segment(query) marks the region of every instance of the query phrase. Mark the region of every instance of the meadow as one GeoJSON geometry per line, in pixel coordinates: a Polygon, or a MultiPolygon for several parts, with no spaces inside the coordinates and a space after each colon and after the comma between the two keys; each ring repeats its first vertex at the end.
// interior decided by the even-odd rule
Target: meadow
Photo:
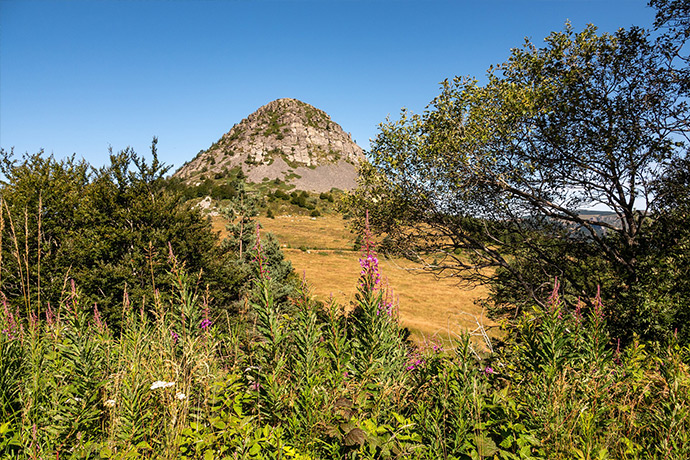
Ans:
{"type": "MultiPolygon", "coordinates": [[[[286,257],[292,264],[297,274],[305,277],[315,299],[326,303],[332,298],[343,305],[349,305],[355,300],[358,272],[359,251],[353,249],[356,237],[348,228],[348,221],[336,212],[314,218],[304,215],[279,215],[272,219],[260,218],[262,229],[276,236],[286,257]]],[[[381,257],[379,263],[385,282],[389,283],[398,302],[401,325],[410,329],[414,338],[421,343],[426,337],[448,343],[450,338],[461,332],[474,331],[481,325],[492,333],[498,333],[497,323],[486,317],[484,310],[474,302],[486,294],[487,287],[481,286],[469,287],[460,285],[459,280],[452,278],[439,278],[424,270],[420,265],[399,257],[381,257]]],[[[224,235],[226,221],[220,216],[214,216],[214,229],[224,235]]]]}

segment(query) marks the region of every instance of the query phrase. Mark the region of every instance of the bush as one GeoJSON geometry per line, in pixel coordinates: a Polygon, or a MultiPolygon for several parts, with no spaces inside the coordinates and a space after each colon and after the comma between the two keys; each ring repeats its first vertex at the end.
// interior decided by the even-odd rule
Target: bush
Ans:
{"type": "Polygon", "coordinates": [[[323,192],[319,195],[319,199],[325,201],[329,201],[327,202],[333,203],[334,201],[333,195],[330,193],[323,192]]]}
{"type": "Polygon", "coordinates": [[[274,196],[277,198],[279,198],[286,201],[291,199],[290,195],[287,194],[281,190],[277,189],[276,191],[275,189],[274,196]]]}
{"type": "Polygon", "coordinates": [[[353,249],[354,251],[358,251],[362,248],[363,240],[362,235],[360,234],[358,234],[355,239],[353,245],[353,249]]]}
{"type": "MultiPolygon", "coordinates": [[[[125,289],[131,302],[140,305],[171,287],[172,279],[166,267],[171,249],[193,274],[203,273],[208,295],[214,298],[218,307],[232,312],[246,287],[250,274],[238,269],[238,249],[222,246],[207,219],[199,210],[186,204],[179,184],[167,189],[163,176],[168,169],[158,161],[154,140],[152,162],[148,164],[130,149],[111,155],[111,164],[95,171],[86,163],[70,159],[58,161],[40,154],[25,156],[21,162],[11,162],[11,154],[3,152],[9,162],[3,171],[6,180],[2,188],[2,208],[0,221],[2,276],[0,288],[7,298],[11,308],[21,305],[23,316],[42,313],[47,303],[57,306],[64,297],[65,288],[72,280],[78,285],[85,305],[98,304],[105,320],[117,331],[121,324],[121,301],[125,289]],[[19,264],[13,255],[15,243],[21,245],[21,255],[28,262],[19,264]]],[[[216,187],[212,181],[207,181],[195,190],[221,199],[234,196],[234,189],[228,184],[216,187]]]]}

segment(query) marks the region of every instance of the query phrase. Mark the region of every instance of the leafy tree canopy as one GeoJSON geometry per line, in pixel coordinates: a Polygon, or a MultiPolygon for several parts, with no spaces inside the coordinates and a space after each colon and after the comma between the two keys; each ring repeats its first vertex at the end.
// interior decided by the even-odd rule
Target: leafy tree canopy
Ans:
{"type": "Polygon", "coordinates": [[[576,34],[568,24],[564,31],[550,34],[541,48],[528,41],[520,48],[514,49],[508,61],[490,69],[484,86],[469,77],[443,82],[440,93],[420,116],[403,111],[399,120],[383,123],[371,151],[372,165],[363,170],[361,187],[349,202],[356,208],[370,208],[374,227],[392,237],[409,256],[424,259],[424,254],[434,254],[436,262],[427,264],[430,269],[471,282],[491,282],[493,302],[498,306],[515,307],[526,301],[543,303],[556,276],[560,279],[566,298],[573,303],[579,298],[590,303],[599,286],[605,295],[615,333],[628,337],[632,331],[650,335],[682,326],[674,306],[642,288],[648,247],[641,242],[648,237],[652,213],[659,198],[653,189],[670,165],[685,158],[688,111],[682,73],[675,69],[669,42],[651,40],[647,32],[638,28],[599,35],[593,25],[576,34]],[[582,209],[609,209],[611,216],[586,215],[582,209]],[[650,320],[660,308],[659,323],[650,320]],[[645,319],[635,313],[644,310],[645,319]]]}
{"type": "MultiPolygon", "coordinates": [[[[25,314],[44,312],[48,304],[57,305],[66,297],[73,280],[89,305],[97,304],[111,326],[117,327],[121,317],[123,295],[126,291],[132,304],[148,308],[158,301],[165,302],[169,299],[156,299],[160,292],[173,292],[170,259],[172,252],[194,278],[198,295],[207,295],[218,314],[223,310],[234,310],[250,283],[252,259],[230,244],[221,244],[208,219],[188,203],[182,193],[166,186],[165,173],[170,169],[158,160],[155,137],[151,149],[152,159],[150,163],[130,149],[110,154],[110,165],[97,169],[73,157],[61,160],[40,153],[15,159],[12,152],[2,152],[4,181],[0,190],[0,291],[25,314]]],[[[279,272],[278,283],[285,283],[291,271],[290,266],[279,272]]],[[[272,260],[281,267],[286,264],[279,250],[272,260]]]]}

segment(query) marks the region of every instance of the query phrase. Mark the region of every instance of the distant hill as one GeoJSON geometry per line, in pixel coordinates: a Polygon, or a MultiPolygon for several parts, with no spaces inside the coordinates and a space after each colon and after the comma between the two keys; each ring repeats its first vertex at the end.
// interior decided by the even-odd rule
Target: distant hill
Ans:
{"type": "Polygon", "coordinates": [[[582,210],[579,210],[578,213],[581,217],[586,219],[591,222],[604,222],[618,228],[620,227],[620,219],[616,213],[611,211],[582,210]]]}
{"type": "Polygon", "coordinates": [[[232,171],[241,168],[248,181],[258,183],[263,181],[280,179],[300,190],[325,192],[334,188],[349,190],[355,188],[359,161],[365,161],[364,152],[351,138],[348,134],[323,111],[296,99],[282,98],[271,102],[261,107],[237,124],[206,150],[200,152],[190,161],[184,164],[174,175],[193,185],[207,178],[222,177],[232,171]]]}

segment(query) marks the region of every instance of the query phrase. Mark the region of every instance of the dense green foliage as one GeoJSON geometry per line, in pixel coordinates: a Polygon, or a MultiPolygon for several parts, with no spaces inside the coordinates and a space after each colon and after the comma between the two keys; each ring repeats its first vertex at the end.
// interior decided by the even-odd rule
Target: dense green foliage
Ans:
{"type": "MultiPolygon", "coordinates": [[[[236,311],[243,294],[248,289],[251,272],[241,244],[252,244],[254,228],[249,229],[241,238],[221,244],[206,217],[186,203],[183,194],[167,186],[163,176],[168,169],[158,161],[154,138],[151,165],[129,149],[110,155],[110,165],[96,170],[83,161],[73,159],[59,160],[41,154],[25,155],[19,162],[3,152],[5,162],[0,204],[0,289],[13,307],[20,305],[22,315],[36,314],[42,317],[48,304],[57,305],[66,298],[70,282],[76,282],[85,305],[97,303],[109,324],[117,330],[121,322],[123,293],[136,305],[148,305],[156,296],[171,292],[173,282],[166,267],[172,251],[183,261],[188,271],[198,277],[203,274],[203,284],[197,287],[218,306],[213,314],[236,311]]],[[[270,262],[282,268],[276,282],[280,284],[287,283],[291,268],[273,244],[274,259],[270,262]]],[[[233,191],[237,201],[242,199],[241,192],[233,191]]],[[[246,221],[246,225],[255,225],[254,221],[246,221]]]]}
{"type": "Polygon", "coordinates": [[[209,196],[215,200],[227,200],[234,199],[237,194],[237,190],[243,183],[243,177],[238,174],[231,175],[230,172],[225,173],[218,173],[216,178],[206,178],[197,185],[192,185],[185,183],[182,179],[174,177],[166,179],[164,188],[182,195],[186,199],[201,198],[209,196]]]}
{"type": "Polygon", "coordinates": [[[289,305],[276,303],[261,241],[253,246],[255,294],[246,313],[249,327],[222,327],[208,319],[209,306],[193,287],[197,283],[173,256],[167,267],[173,281],[172,290],[144,307],[156,312],[154,321],[126,300],[123,306],[123,331],[118,337],[101,319],[99,311],[84,304],[79,290],[72,286],[61,303],[46,313],[46,320],[22,319],[6,305],[0,312],[0,458],[110,458],[377,459],[400,458],[433,459],[686,459],[690,453],[690,349],[672,343],[656,353],[637,341],[623,351],[610,348],[603,307],[597,297],[592,314],[566,311],[557,286],[545,308],[537,307],[520,316],[502,348],[494,350],[489,340],[483,350],[471,336],[461,335],[447,351],[434,342],[420,347],[409,344],[399,326],[389,293],[381,287],[376,257],[367,239],[360,262],[362,269],[354,312],[347,315],[340,306],[315,304],[304,287],[289,305]]]}
{"type": "MultiPolygon", "coordinates": [[[[420,116],[403,112],[400,119],[382,124],[371,153],[372,166],[364,169],[360,190],[350,201],[361,217],[370,208],[375,227],[396,242],[402,251],[419,260],[430,254],[437,258],[428,267],[438,273],[491,284],[493,305],[514,310],[533,302],[545,305],[550,280],[561,280],[567,304],[573,307],[580,299],[593,309],[593,293],[601,286],[610,307],[608,320],[614,334],[628,344],[636,333],[646,338],[667,339],[677,330],[684,341],[689,338],[687,289],[680,300],[685,278],[681,266],[667,267],[666,260],[675,250],[664,243],[667,233],[687,229],[687,214],[660,212],[663,182],[676,176],[678,184],[688,179],[671,173],[686,160],[689,113],[684,72],[676,67],[678,46],[664,39],[655,40],[645,31],[637,28],[599,35],[593,25],[576,34],[568,25],[564,31],[550,34],[542,49],[527,41],[522,48],[514,49],[508,61],[490,70],[486,85],[465,77],[443,82],[441,93],[420,116]],[[594,207],[610,209],[614,219],[582,214],[582,210],[594,207]]],[[[690,195],[676,194],[681,207],[686,206],[690,195]]]]}

